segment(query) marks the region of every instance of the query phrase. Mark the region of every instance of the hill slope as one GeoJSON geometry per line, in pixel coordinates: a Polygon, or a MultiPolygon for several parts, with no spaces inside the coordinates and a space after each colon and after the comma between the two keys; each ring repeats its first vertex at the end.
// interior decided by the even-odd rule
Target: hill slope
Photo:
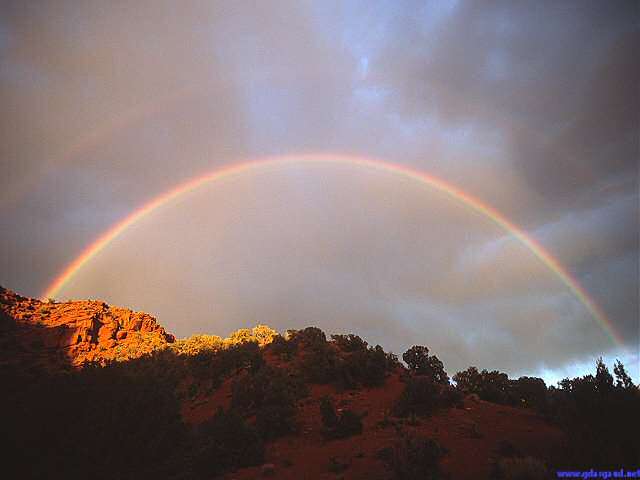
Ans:
{"type": "Polygon", "coordinates": [[[620,364],[616,366],[617,384],[601,361],[596,375],[568,381],[559,389],[547,389],[541,379],[509,380],[506,374],[468,369],[467,377],[456,375],[458,386],[452,386],[441,362],[424,347],[416,346],[404,353],[408,368],[379,346],[372,347],[356,335],[333,335],[329,341],[319,328],[309,327],[281,336],[266,326],[238,330],[225,339],[205,334],[177,341],[148,314],[110,306],[98,301],[43,302],[23,297],[0,287],[0,407],[0,461],[10,478],[164,478],[178,480],[222,478],[242,480],[256,477],[390,480],[394,478],[470,480],[525,478],[516,469],[532,469],[544,477],[563,464],[584,465],[586,460],[602,465],[635,466],[638,439],[635,435],[640,395],[620,364]],[[536,404],[545,416],[530,408],[525,387],[541,383],[543,398],[536,404]],[[602,421],[598,424],[589,405],[597,405],[602,421]],[[495,477],[496,465],[513,473],[495,477]],[[597,428],[600,436],[584,435],[597,428]]]}

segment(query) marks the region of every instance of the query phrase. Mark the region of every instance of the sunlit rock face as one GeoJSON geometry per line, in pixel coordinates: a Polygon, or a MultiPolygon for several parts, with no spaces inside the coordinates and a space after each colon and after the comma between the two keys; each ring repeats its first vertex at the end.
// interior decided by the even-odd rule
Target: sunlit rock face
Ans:
{"type": "Polygon", "coordinates": [[[46,302],[21,296],[0,287],[0,368],[17,368],[28,373],[41,370],[52,371],[77,367],[86,362],[104,363],[108,361],[137,357],[161,348],[174,341],[174,337],[158,324],[155,318],[143,312],[134,312],[124,308],[112,307],[101,301],[69,301],[60,303],[46,302]]]}

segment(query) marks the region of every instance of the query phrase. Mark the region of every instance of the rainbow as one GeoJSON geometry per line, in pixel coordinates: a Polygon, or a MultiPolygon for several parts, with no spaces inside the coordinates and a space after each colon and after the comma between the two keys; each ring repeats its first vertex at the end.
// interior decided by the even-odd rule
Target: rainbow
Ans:
{"type": "Polygon", "coordinates": [[[331,154],[303,154],[300,155],[261,159],[233,165],[211,172],[179,185],[146,203],[110,229],[87,248],[56,278],[44,294],[42,298],[55,298],[62,288],[90,261],[114,239],[134,224],[147,217],[159,208],[180,197],[206,184],[242,175],[251,171],[299,164],[344,165],[361,168],[365,170],[396,174],[435,189],[456,200],[487,218],[514,237],[547,266],[582,303],[604,329],[613,341],[626,350],[625,342],[605,315],[577,282],[569,274],[560,263],[539,244],[517,226],[491,207],[458,188],[424,172],[408,167],[373,159],[331,154]]]}
{"type": "Polygon", "coordinates": [[[35,184],[55,169],[62,167],[92,151],[98,146],[129,127],[136,124],[144,118],[162,112],[166,109],[180,104],[184,101],[204,94],[213,94],[203,86],[194,86],[186,89],[178,90],[170,95],[163,96],[158,100],[144,104],[136,104],[114,115],[86,134],[69,143],[56,154],[41,164],[33,174],[21,182],[16,183],[5,191],[0,192],[0,212],[7,210],[27,193],[33,189],[35,184]]]}

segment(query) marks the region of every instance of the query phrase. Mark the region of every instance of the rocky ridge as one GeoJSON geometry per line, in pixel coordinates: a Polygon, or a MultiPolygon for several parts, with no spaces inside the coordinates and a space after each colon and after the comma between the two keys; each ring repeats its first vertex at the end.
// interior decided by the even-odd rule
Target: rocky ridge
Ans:
{"type": "Polygon", "coordinates": [[[176,340],[174,336],[166,332],[154,317],[143,312],[135,312],[128,309],[110,306],[101,301],[91,301],[43,302],[39,300],[21,296],[0,286],[0,368],[17,368],[25,372],[54,371],[76,368],[88,362],[106,363],[110,361],[134,358],[165,347],[176,340]]]}

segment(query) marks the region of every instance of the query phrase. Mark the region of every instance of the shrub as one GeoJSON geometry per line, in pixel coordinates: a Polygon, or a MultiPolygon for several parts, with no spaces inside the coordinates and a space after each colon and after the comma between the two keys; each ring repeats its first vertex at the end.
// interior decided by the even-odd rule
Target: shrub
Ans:
{"type": "Polygon", "coordinates": [[[384,350],[378,345],[375,347],[357,349],[336,361],[336,376],[344,388],[356,389],[362,387],[366,387],[384,384],[386,370],[387,360],[384,350]]]}
{"type": "Polygon", "coordinates": [[[305,329],[294,334],[293,336],[300,344],[303,350],[324,350],[327,346],[326,334],[320,329],[316,327],[306,327],[305,329]]]}
{"type": "Polygon", "coordinates": [[[287,340],[280,335],[276,335],[268,346],[268,349],[276,355],[286,360],[290,360],[295,352],[297,351],[297,343],[292,340],[287,340]]]}
{"type": "Polygon", "coordinates": [[[295,420],[296,408],[294,403],[288,402],[280,404],[273,404],[265,406],[259,410],[256,420],[256,427],[264,439],[268,440],[292,433],[295,429],[295,420]]]}
{"type": "Polygon", "coordinates": [[[349,334],[347,335],[331,335],[332,340],[337,344],[340,349],[346,352],[354,352],[360,350],[367,350],[367,342],[357,335],[353,334],[349,334]]]}
{"type": "Polygon", "coordinates": [[[522,376],[515,383],[515,387],[517,394],[522,404],[531,408],[540,409],[544,404],[547,392],[547,386],[542,378],[522,376]]]}
{"type": "Polygon", "coordinates": [[[195,334],[186,339],[181,339],[176,341],[168,347],[176,351],[178,354],[189,355],[195,355],[203,351],[208,350],[215,351],[224,347],[224,343],[221,337],[203,334],[195,334]]]}
{"type": "Polygon", "coordinates": [[[233,409],[226,411],[221,406],[212,419],[201,426],[199,433],[199,446],[193,455],[193,463],[195,472],[202,477],[209,477],[220,473],[229,468],[246,467],[261,464],[264,460],[264,446],[255,429],[244,424],[239,414],[233,409]]]}
{"type": "Polygon", "coordinates": [[[249,329],[238,329],[240,330],[231,333],[224,341],[225,346],[227,347],[239,345],[249,342],[257,342],[257,340],[249,329]]]}
{"type": "Polygon", "coordinates": [[[326,383],[336,379],[336,356],[334,351],[328,348],[325,343],[323,348],[317,347],[309,351],[305,352],[301,365],[301,369],[308,381],[315,383],[326,383]]]}
{"type": "Polygon", "coordinates": [[[403,434],[393,445],[382,449],[378,451],[378,457],[393,469],[400,480],[439,480],[443,478],[440,468],[440,462],[445,450],[432,438],[416,434],[403,434]]]}
{"type": "Polygon", "coordinates": [[[328,397],[324,397],[321,404],[322,426],[323,435],[328,439],[334,439],[345,438],[349,436],[361,433],[363,428],[361,418],[358,414],[348,409],[343,410],[339,417],[332,402],[328,397]]]}
{"type": "Polygon", "coordinates": [[[254,375],[246,374],[235,379],[232,385],[232,406],[246,412],[257,411],[256,426],[264,439],[269,439],[291,433],[295,428],[296,400],[308,395],[308,388],[299,375],[282,369],[265,365],[254,375]]]}
{"type": "Polygon", "coordinates": [[[417,415],[425,417],[429,417],[435,413],[440,405],[440,387],[425,377],[412,376],[405,378],[405,384],[396,408],[396,415],[401,416],[407,416],[411,414],[417,415]]]}
{"type": "Polygon", "coordinates": [[[219,386],[226,377],[234,370],[240,368],[246,368],[253,372],[258,371],[265,362],[260,348],[256,342],[248,342],[246,343],[234,345],[222,350],[215,351],[207,350],[202,350],[199,354],[187,356],[185,360],[189,370],[195,378],[202,381],[211,380],[213,387],[219,386]]]}
{"type": "Polygon", "coordinates": [[[541,461],[528,456],[524,458],[504,458],[499,460],[494,467],[494,478],[497,480],[545,480],[551,477],[551,473],[541,461]]]}
{"type": "Polygon", "coordinates": [[[385,367],[386,371],[391,372],[395,371],[399,366],[400,364],[398,357],[398,356],[391,352],[386,352],[385,355],[385,367]]]}
{"type": "Polygon", "coordinates": [[[458,389],[464,393],[468,394],[477,395],[483,400],[501,404],[505,404],[514,406],[522,404],[520,394],[520,390],[525,400],[530,399],[535,403],[541,393],[540,386],[544,384],[543,380],[532,377],[522,377],[522,381],[520,387],[518,382],[509,379],[507,374],[495,370],[490,372],[485,369],[479,372],[476,367],[470,366],[467,370],[456,373],[453,377],[458,389]]]}
{"type": "Polygon", "coordinates": [[[447,385],[442,388],[440,395],[440,406],[445,408],[456,407],[462,407],[462,400],[463,396],[461,391],[453,387],[447,385]]]}
{"type": "Polygon", "coordinates": [[[335,473],[339,473],[344,471],[349,468],[350,464],[350,462],[343,461],[336,457],[331,457],[330,461],[329,470],[330,472],[335,473]]]}

